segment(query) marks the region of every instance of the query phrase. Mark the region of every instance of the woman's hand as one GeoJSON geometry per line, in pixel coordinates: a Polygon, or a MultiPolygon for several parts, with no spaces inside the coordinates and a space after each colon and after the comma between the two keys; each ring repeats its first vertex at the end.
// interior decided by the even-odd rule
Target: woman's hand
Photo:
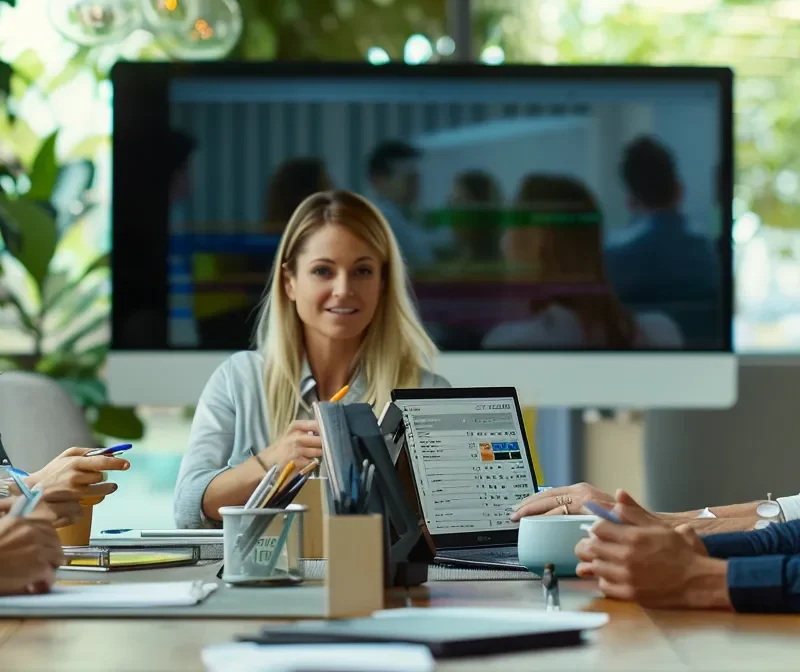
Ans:
{"type": "Polygon", "coordinates": [[[43,488],[51,488],[69,492],[79,497],[103,497],[114,493],[118,487],[115,483],[107,482],[107,471],[124,471],[130,468],[130,463],[124,459],[108,456],[84,457],[92,449],[74,447],[68,449],[45,466],[24,479],[27,485],[32,488],[38,485],[43,488]]]}
{"type": "Polygon", "coordinates": [[[614,498],[587,483],[581,483],[573,485],[554,488],[536,493],[519,502],[515,507],[511,517],[511,521],[519,521],[522,517],[540,515],[564,515],[564,505],[570,514],[576,514],[581,513],[582,505],[589,501],[614,505],[614,498]]]}
{"type": "MultiPolygon", "coordinates": [[[[64,527],[78,522],[83,517],[83,510],[80,505],[78,496],[74,492],[56,487],[57,488],[45,488],[41,499],[36,508],[36,516],[49,521],[54,528],[64,527]]],[[[11,509],[16,498],[5,498],[0,500],[0,516],[7,514],[11,509]]]]}
{"type": "Polygon", "coordinates": [[[282,469],[292,460],[297,470],[301,469],[307,465],[314,459],[321,459],[322,455],[321,441],[318,424],[315,420],[295,420],[289,427],[284,436],[261,453],[270,465],[276,464],[282,469]]]}
{"type": "Polygon", "coordinates": [[[17,517],[0,519],[0,594],[16,594],[48,591],[55,580],[56,568],[63,564],[64,558],[60,541],[51,523],[38,515],[40,508],[38,505],[32,517],[21,518],[17,517]]]}

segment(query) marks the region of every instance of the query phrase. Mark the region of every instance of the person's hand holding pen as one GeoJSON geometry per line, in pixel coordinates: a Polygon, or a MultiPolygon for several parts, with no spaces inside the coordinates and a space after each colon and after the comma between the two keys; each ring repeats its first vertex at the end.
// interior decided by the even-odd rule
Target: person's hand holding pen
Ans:
{"type": "Polygon", "coordinates": [[[130,462],[121,458],[103,455],[85,456],[93,449],[74,447],[68,449],[39,470],[24,478],[25,482],[30,489],[38,487],[70,492],[80,497],[105,497],[116,491],[118,487],[114,482],[107,482],[107,471],[124,471],[130,468],[130,462]]]}
{"type": "MultiPolygon", "coordinates": [[[[0,594],[14,594],[47,592],[55,581],[56,570],[64,561],[61,543],[50,520],[41,515],[39,504],[31,515],[24,517],[13,515],[4,515],[0,520],[0,594]]],[[[19,498],[11,498],[12,506],[19,498]]]]}
{"type": "Polygon", "coordinates": [[[282,469],[291,462],[300,470],[315,459],[319,460],[322,456],[322,445],[317,420],[295,420],[281,439],[259,453],[256,457],[267,470],[277,464],[279,469],[282,469]]]}

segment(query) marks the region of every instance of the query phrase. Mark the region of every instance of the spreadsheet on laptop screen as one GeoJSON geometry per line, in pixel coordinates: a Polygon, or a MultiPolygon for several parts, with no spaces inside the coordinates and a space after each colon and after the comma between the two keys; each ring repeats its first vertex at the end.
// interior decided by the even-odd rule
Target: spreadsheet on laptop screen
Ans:
{"type": "Polygon", "coordinates": [[[408,451],[424,517],[430,534],[467,533],[471,531],[513,529],[519,525],[509,520],[513,504],[534,492],[534,481],[514,398],[496,398],[411,400],[400,399],[395,402],[403,413],[408,451]]]}

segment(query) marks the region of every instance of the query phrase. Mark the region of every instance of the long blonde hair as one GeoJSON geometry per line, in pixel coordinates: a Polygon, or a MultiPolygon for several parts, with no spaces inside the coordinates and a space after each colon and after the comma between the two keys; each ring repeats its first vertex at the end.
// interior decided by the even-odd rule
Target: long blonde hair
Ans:
{"type": "Polygon", "coordinates": [[[358,365],[368,384],[363,401],[372,404],[374,409],[382,409],[394,388],[419,387],[421,369],[431,369],[438,350],[420,322],[409,293],[406,269],[396,240],[387,221],[377,208],[366,199],[352,192],[337,190],[316,193],[305,199],[296,209],[286,225],[274,262],[270,281],[259,317],[256,335],[257,350],[263,355],[267,412],[271,437],[275,440],[285,433],[295,417],[302,401],[299,386],[304,349],[302,323],[284,288],[283,273],[295,273],[297,259],[308,237],[327,224],[341,225],[375,249],[381,263],[382,293],[373,319],[365,331],[358,357],[358,365]]]}

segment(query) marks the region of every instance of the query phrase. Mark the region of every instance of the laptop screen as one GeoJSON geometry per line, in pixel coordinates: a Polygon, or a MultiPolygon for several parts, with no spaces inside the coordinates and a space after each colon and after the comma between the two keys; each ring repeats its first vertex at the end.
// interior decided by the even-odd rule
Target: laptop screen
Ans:
{"type": "Polygon", "coordinates": [[[517,529],[518,525],[509,520],[512,505],[535,491],[535,480],[515,397],[469,398],[396,399],[395,403],[403,414],[406,431],[407,449],[424,518],[429,531],[433,535],[517,529]]]}

